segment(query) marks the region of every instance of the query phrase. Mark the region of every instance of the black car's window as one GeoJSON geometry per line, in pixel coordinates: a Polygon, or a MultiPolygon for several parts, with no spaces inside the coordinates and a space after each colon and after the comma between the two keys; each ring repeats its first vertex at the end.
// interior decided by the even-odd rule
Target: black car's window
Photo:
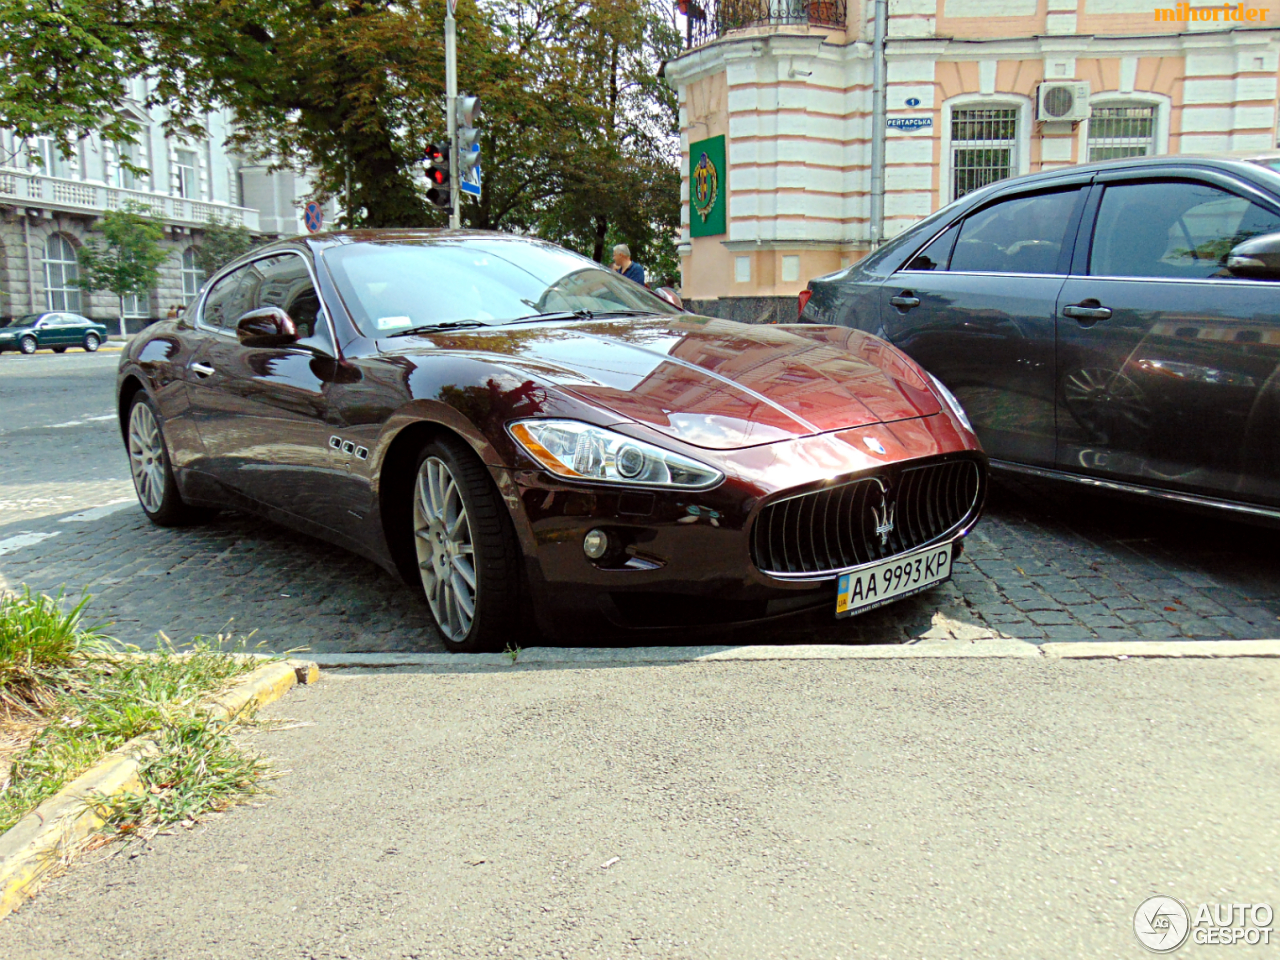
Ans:
{"type": "Polygon", "coordinates": [[[931,271],[936,270],[947,270],[953,247],[960,230],[960,225],[956,224],[937,237],[910,261],[903,269],[931,271]]]}
{"type": "Polygon", "coordinates": [[[243,267],[218,280],[211,288],[205,300],[200,321],[207,326],[220,329],[233,329],[239,313],[233,313],[239,285],[247,267],[243,267]]]}
{"type": "Polygon", "coordinates": [[[540,313],[583,310],[599,313],[622,310],[668,315],[679,312],[643,287],[585,258],[543,241],[488,239],[366,242],[328,249],[323,255],[346,306],[362,331],[370,337],[386,336],[415,327],[461,321],[475,321],[493,326],[540,313]]]}
{"type": "Polygon", "coordinates": [[[1227,275],[1224,266],[1227,254],[1236,245],[1253,236],[1280,231],[1280,217],[1247,199],[1206,184],[1180,181],[1117,184],[1107,187],[1099,207],[1090,257],[1090,274],[1096,276],[1167,278],[1203,278],[1227,275]]]}
{"type": "Polygon", "coordinates": [[[252,300],[246,309],[256,309],[269,306],[279,307],[289,315],[296,325],[302,342],[323,346],[332,345],[327,322],[321,310],[321,305],[305,260],[298,254],[290,253],[255,262],[255,269],[247,273],[241,293],[252,300]]]}
{"type": "Polygon", "coordinates": [[[1059,272],[1058,265],[1068,223],[1079,194],[1078,187],[1068,190],[1011,198],[982,209],[965,220],[951,256],[949,269],[953,271],[1028,274],[1054,274],[1059,272]]]}

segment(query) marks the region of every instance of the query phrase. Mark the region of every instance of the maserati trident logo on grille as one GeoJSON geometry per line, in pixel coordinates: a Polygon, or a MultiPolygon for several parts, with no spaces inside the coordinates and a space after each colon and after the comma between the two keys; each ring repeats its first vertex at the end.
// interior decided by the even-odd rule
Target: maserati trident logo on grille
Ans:
{"type": "Polygon", "coordinates": [[[882,505],[878,508],[872,507],[873,516],[876,522],[875,532],[880,538],[882,547],[886,547],[889,535],[893,532],[895,525],[894,517],[896,504],[889,504],[882,496],[882,505]]]}

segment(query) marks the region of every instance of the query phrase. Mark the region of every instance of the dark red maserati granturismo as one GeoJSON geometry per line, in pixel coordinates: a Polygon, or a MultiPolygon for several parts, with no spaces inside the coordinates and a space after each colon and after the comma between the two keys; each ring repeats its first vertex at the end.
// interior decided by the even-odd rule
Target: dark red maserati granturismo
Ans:
{"type": "Polygon", "coordinates": [[[193,522],[217,507],[253,511],[359,552],[421,589],[448,648],[458,651],[497,650],[527,634],[531,619],[546,636],[561,640],[630,635],[671,627],[745,623],[825,607],[836,617],[857,613],[947,580],[963,539],[978,518],[986,488],[986,461],[958,402],[933,378],[887,342],[854,329],[813,325],[755,326],[685,314],[629,280],[548,242],[478,232],[354,231],[289,240],[258,248],[212,277],[184,317],[149,326],[122,354],[118,383],[119,415],[141,507],[159,525],[193,522]]]}

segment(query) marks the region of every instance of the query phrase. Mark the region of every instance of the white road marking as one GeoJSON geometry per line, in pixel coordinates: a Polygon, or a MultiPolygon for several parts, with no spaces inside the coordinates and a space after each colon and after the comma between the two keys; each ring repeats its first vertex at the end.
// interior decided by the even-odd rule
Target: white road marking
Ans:
{"type": "Polygon", "coordinates": [[[74,420],[56,424],[49,425],[49,428],[61,428],[77,426],[97,422],[107,421],[116,419],[116,415],[112,414],[103,416],[89,417],[79,420],[74,420]]]}
{"type": "Polygon", "coordinates": [[[112,501],[106,504],[83,511],[60,519],[59,523],[78,522],[90,522],[98,520],[125,509],[137,501],[131,497],[112,501]]]}
{"type": "Polygon", "coordinates": [[[25,532],[0,540],[0,556],[2,556],[25,547],[34,545],[58,535],[58,532],[25,532]]]}

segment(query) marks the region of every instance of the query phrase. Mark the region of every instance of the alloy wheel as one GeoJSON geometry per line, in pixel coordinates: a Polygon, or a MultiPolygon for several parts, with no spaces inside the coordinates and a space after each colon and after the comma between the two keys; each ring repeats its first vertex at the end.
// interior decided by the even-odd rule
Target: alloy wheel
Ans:
{"type": "Polygon", "coordinates": [[[20,342],[20,349],[23,354],[31,355],[36,352],[38,345],[36,340],[32,337],[28,336],[23,338],[20,342]]]}
{"type": "Polygon", "coordinates": [[[165,466],[163,440],[153,412],[145,402],[137,402],[130,415],[128,438],[128,448],[132,475],[138,496],[144,508],[151,514],[160,511],[163,502],[165,482],[165,466]]]}
{"type": "Polygon", "coordinates": [[[447,465],[440,458],[428,457],[420,467],[415,487],[414,502],[415,543],[424,590],[437,623],[448,639],[459,642],[467,636],[475,616],[477,589],[474,547],[469,519],[458,483],[447,465]]]}
{"type": "Polygon", "coordinates": [[[99,347],[100,341],[96,334],[89,333],[86,337],[84,343],[84,349],[88,352],[95,352],[99,347]]]}

